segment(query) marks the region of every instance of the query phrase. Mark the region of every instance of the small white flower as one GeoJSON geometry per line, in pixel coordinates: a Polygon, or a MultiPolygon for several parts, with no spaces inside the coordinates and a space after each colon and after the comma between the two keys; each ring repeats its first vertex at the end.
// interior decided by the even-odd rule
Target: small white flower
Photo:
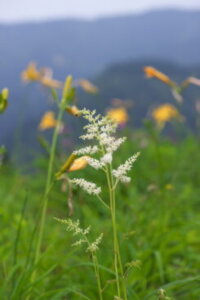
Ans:
{"type": "Polygon", "coordinates": [[[95,138],[95,134],[93,133],[94,134],[91,133],[89,134],[87,134],[80,136],[80,139],[85,140],[91,140],[95,138]]]}
{"type": "Polygon", "coordinates": [[[83,244],[84,243],[86,243],[86,240],[82,239],[79,240],[72,244],[72,246],[79,246],[83,244]]]}
{"type": "Polygon", "coordinates": [[[102,168],[103,167],[103,163],[100,161],[96,159],[88,157],[87,159],[86,159],[89,165],[95,169],[97,169],[97,170],[102,168]]]}
{"type": "Polygon", "coordinates": [[[101,122],[105,124],[106,125],[102,126],[103,124],[101,126],[101,131],[106,133],[110,135],[111,134],[115,132],[117,127],[117,124],[111,120],[106,117],[102,117],[103,122],[101,122]]]}
{"type": "Polygon", "coordinates": [[[106,149],[108,152],[113,152],[117,150],[121,145],[121,144],[125,142],[126,138],[127,137],[122,137],[124,138],[115,139],[111,142],[113,143],[108,144],[108,147],[107,145],[106,149]]]}
{"type": "Polygon", "coordinates": [[[88,246],[87,251],[88,252],[96,252],[98,250],[99,246],[100,242],[101,243],[103,236],[103,234],[101,234],[93,243],[88,246]]]}
{"type": "Polygon", "coordinates": [[[85,131],[86,129],[87,133],[92,134],[97,134],[99,130],[99,128],[97,124],[89,124],[83,127],[85,131]]]}
{"type": "Polygon", "coordinates": [[[106,117],[100,115],[96,115],[96,111],[91,111],[84,109],[81,111],[81,115],[90,123],[83,127],[86,132],[86,134],[80,137],[82,139],[87,140],[95,139],[95,138],[103,145],[107,143],[108,144],[113,137],[111,137],[111,134],[115,132],[117,127],[115,123],[114,123],[106,117]]]}
{"type": "Polygon", "coordinates": [[[120,179],[121,182],[124,183],[129,183],[131,180],[131,178],[127,176],[121,176],[120,179]]]}
{"type": "Polygon", "coordinates": [[[104,146],[111,145],[114,141],[115,140],[114,137],[110,136],[107,134],[106,133],[102,133],[99,138],[99,141],[101,145],[106,145],[104,146]]]}
{"type": "Polygon", "coordinates": [[[117,169],[112,172],[114,176],[115,177],[120,181],[124,182],[125,181],[126,183],[129,177],[126,176],[127,172],[131,170],[133,164],[136,160],[139,155],[139,153],[136,153],[136,154],[129,158],[124,164],[120,165],[117,169]]]}
{"type": "Polygon", "coordinates": [[[83,231],[83,235],[86,235],[90,232],[91,226],[89,226],[83,231]]]}
{"type": "Polygon", "coordinates": [[[81,178],[75,178],[71,180],[70,181],[70,182],[80,187],[85,191],[89,193],[87,194],[92,194],[97,195],[101,192],[101,188],[96,185],[95,183],[89,182],[81,178]]]}
{"type": "Polygon", "coordinates": [[[85,147],[80,149],[73,152],[75,155],[80,155],[91,154],[95,154],[99,150],[97,146],[92,146],[94,147],[90,146],[87,146],[89,147],[85,147]]]}
{"type": "Polygon", "coordinates": [[[101,161],[103,165],[108,164],[110,164],[112,161],[112,153],[106,153],[101,159],[101,161]]]}

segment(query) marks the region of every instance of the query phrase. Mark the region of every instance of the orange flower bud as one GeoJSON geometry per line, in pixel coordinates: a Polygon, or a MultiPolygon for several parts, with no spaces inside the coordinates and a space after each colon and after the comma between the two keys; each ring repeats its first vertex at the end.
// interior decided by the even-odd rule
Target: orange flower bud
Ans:
{"type": "Polygon", "coordinates": [[[158,79],[167,84],[168,84],[172,83],[171,79],[168,76],[154,68],[150,66],[146,66],[145,68],[144,66],[144,71],[147,77],[150,78],[154,77],[158,79]]]}
{"type": "Polygon", "coordinates": [[[80,116],[81,113],[80,112],[78,108],[76,108],[78,107],[74,105],[72,106],[67,106],[66,111],[70,114],[74,116],[80,116]]]}
{"type": "Polygon", "coordinates": [[[80,79],[78,82],[79,86],[81,86],[83,90],[84,90],[89,93],[93,93],[94,94],[98,92],[98,88],[93,84],[89,81],[85,79],[80,79]]]}
{"type": "Polygon", "coordinates": [[[83,169],[88,165],[88,161],[87,160],[88,156],[82,156],[82,157],[75,159],[70,167],[69,166],[68,172],[71,172],[83,169]]]}

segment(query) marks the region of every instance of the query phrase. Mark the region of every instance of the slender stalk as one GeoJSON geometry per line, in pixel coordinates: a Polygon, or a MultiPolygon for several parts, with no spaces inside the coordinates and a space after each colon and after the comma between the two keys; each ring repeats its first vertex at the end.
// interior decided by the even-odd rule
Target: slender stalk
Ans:
{"type": "MultiPolygon", "coordinates": [[[[25,213],[26,208],[28,200],[28,195],[26,195],[24,201],[21,212],[20,219],[18,224],[17,231],[14,243],[14,247],[13,260],[13,266],[17,265],[18,253],[18,247],[19,245],[21,232],[22,228],[22,224],[25,213]]],[[[12,284],[14,290],[16,279],[16,275],[17,274],[13,273],[12,284]]]]}
{"type": "Polygon", "coordinates": [[[99,299],[102,300],[103,300],[102,291],[102,289],[99,270],[98,264],[99,266],[98,261],[98,260],[96,256],[97,255],[92,254],[92,257],[94,268],[97,281],[99,295],[99,299]]]}
{"type": "MultiPolygon", "coordinates": [[[[101,283],[99,267],[99,264],[98,259],[94,252],[91,252],[92,261],[94,268],[96,278],[97,282],[98,291],[99,295],[99,299],[102,300],[103,300],[103,294],[102,296],[103,291],[101,283]]],[[[87,243],[89,248],[90,244],[90,243],[87,237],[85,236],[87,235],[83,235],[83,240],[84,238],[87,243]]]]}
{"type": "Polygon", "coordinates": [[[13,266],[15,266],[17,264],[18,246],[20,239],[20,237],[22,226],[23,219],[25,214],[26,207],[27,205],[28,197],[26,194],[24,201],[21,212],[20,217],[19,223],[18,224],[16,236],[14,244],[14,248],[13,261],[13,266]]]}
{"type": "Polygon", "coordinates": [[[116,217],[116,209],[115,190],[115,186],[112,173],[112,166],[110,163],[109,169],[109,173],[111,188],[110,193],[112,206],[111,207],[111,215],[112,219],[113,235],[114,243],[115,259],[117,262],[117,267],[118,279],[120,273],[122,284],[122,291],[124,299],[125,300],[127,300],[127,294],[125,282],[123,267],[120,253],[120,249],[119,244],[117,232],[116,217]],[[118,268],[119,265],[119,270],[118,268]]]}
{"type": "Polygon", "coordinates": [[[118,268],[117,248],[116,239],[116,235],[115,224],[113,212],[113,205],[112,188],[110,174],[109,169],[107,166],[107,170],[106,174],[108,186],[109,191],[110,203],[111,216],[112,220],[113,234],[113,238],[114,256],[114,263],[115,273],[117,289],[118,297],[121,297],[121,293],[120,284],[118,268]]]}
{"type": "MultiPolygon", "coordinates": [[[[110,162],[110,164],[106,166],[105,170],[109,192],[110,204],[111,217],[112,221],[113,237],[114,258],[114,263],[116,282],[118,296],[121,300],[121,294],[123,294],[124,298],[124,300],[127,300],[127,293],[126,289],[125,280],[122,262],[121,258],[119,245],[117,233],[116,218],[116,211],[115,194],[115,190],[117,186],[118,182],[118,180],[114,181],[112,173],[112,165],[110,162]],[[122,292],[121,289],[120,278],[122,282],[122,292]]],[[[105,155],[105,150],[104,146],[100,143],[99,144],[100,148],[103,155],[105,155]]],[[[97,135],[97,140],[100,140],[99,136],[99,132],[97,135]]]]}
{"type": "Polygon", "coordinates": [[[110,209],[110,208],[103,200],[98,194],[97,197],[104,206],[108,209],[110,209]]]}
{"type": "MultiPolygon", "coordinates": [[[[113,235],[113,239],[114,257],[114,265],[116,281],[117,291],[118,297],[121,297],[121,293],[120,282],[118,267],[118,261],[119,251],[117,235],[115,216],[115,199],[113,196],[115,193],[115,187],[112,175],[112,170],[111,163],[109,167],[108,164],[105,169],[105,170],[107,181],[109,191],[110,205],[111,216],[112,220],[113,235]]],[[[100,143],[100,147],[103,155],[105,154],[105,150],[103,146],[100,143]]]]}
{"type": "Polygon", "coordinates": [[[45,192],[44,192],[42,209],[40,222],[39,227],[39,231],[35,255],[35,259],[34,263],[36,264],[38,263],[41,251],[41,246],[44,233],[44,228],[48,203],[48,197],[49,191],[51,188],[51,184],[53,172],[53,168],[55,157],[56,148],[59,130],[59,127],[63,116],[64,110],[60,107],[57,120],[57,124],[54,131],[53,136],[50,152],[50,157],[48,167],[47,178],[45,188],[45,192]]]}

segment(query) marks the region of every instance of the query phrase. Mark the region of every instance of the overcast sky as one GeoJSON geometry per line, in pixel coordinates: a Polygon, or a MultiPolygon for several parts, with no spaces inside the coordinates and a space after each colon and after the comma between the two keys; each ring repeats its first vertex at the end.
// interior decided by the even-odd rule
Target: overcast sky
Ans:
{"type": "Polygon", "coordinates": [[[127,13],[134,13],[152,9],[165,8],[175,8],[200,9],[200,0],[122,0],[74,0],[0,0],[0,22],[33,21],[56,18],[70,17],[93,18],[110,15],[115,15],[127,13]]]}

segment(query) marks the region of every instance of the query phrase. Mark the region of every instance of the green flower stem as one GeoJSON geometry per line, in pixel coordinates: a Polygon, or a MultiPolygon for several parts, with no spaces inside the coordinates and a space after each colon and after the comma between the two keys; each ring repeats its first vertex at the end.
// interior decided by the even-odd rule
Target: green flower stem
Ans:
{"type": "MultiPolygon", "coordinates": [[[[115,186],[113,177],[112,172],[112,166],[110,163],[109,169],[110,187],[111,187],[110,191],[111,207],[111,214],[112,220],[113,234],[114,246],[115,260],[115,264],[117,268],[117,277],[119,281],[119,275],[120,273],[122,284],[122,292],[124,299],[125,300],[127,300],[127,294],[125,282],[123,267],[120,253],[120,249],[119,244],[117,232],[116,217],[116,209],[115,190],[115,186]]],[[[119,283],[120,288],[121,290],[120,280],[119,283]]]]}
{"type": "Polygon", "coordinates": [[[43,238],[44,232],[44,228],[48,204],[48,198],[49,190],[51,189],[51,185],[53,172],[53,168],[55,157],[56,147],[58,138],[59,128],[61,121],[63,117],[64,111],[61,107],[59,111],[57,119],[57,124],[54,130],[52,142],[50,151],[50,155],[48,167],[47,178],[45,188],[45,192],[44,192],[42,209],[40,222],[39,227],[39,231],[35,255],[35,259],[34,263],[36,264],[38,263],[41,251],[41,246],[43,238]]]}
{"type": "Polygon", "coordinates": [[[110,204],[111,215],[112,221],[113,235],[113,239],[114,257],[114,263],[115,273],[117,289],[118,297],[121,297],[120,281],[119,276],[118,267],[118,263],[117,246],[117,239],[115,221],[115,217],[113,213],[113,195],[111,181],[109,169],[107,166],[107,171],[106,173],[108,186],[109,190],[110,204]]]}
{"type": "MultiPolygon", "coordinates": [[[[102,296],[103,291],[101,283],[100,273],[99,268],[99,264],[97,256],[96,257],[95,252],[91,252],[92,261],[94,268],[96,278],[97,282],[99,297],[100,300],[103,300],[103,294],[102,296]]],[[[89,248],[90,244],[90,243],[87,237],[86,236],[86,235],[81,236],[83,237],[88,245],[89,248]]]]}
{"type": "Polygon", "coordinates": [[[102,291],[101,281],[100,277],[99,266],[98,260],[96,255],[92,254],[92,259],[94,267],[96,277],[97,281],[99,295],[99,299],[102,300],[103,300],[102,291]]]}
{"type": "Polygon", "coordinates": [[[110,210],[110,208],[103,200],[98,194],[97,197],[102,204],[108,209],[110,210]]]}
{"type": "MultiPolygon", "coordinates": [[[[116,209],[115,192],[118,182],[118,180],[114,181],[112,173],[112,164],[110,164],[106,166],[106,170],[105,170],[107,181],[109,191],[110,205],[111,216],[112,220],[113,238],[114,258],[114,264],[116,281],[118,297],[121,297],[121,292],[120,275],[121,275],[123,295],[124,295],[124,300],[128,300],[127,295],[125,280],[122,262],[121,258],[119,245],[117,233],[116,218],[116,209]]],[[[100,143],[100,147],[103,155],[105,154],[105,149],[100,143]]]]}

